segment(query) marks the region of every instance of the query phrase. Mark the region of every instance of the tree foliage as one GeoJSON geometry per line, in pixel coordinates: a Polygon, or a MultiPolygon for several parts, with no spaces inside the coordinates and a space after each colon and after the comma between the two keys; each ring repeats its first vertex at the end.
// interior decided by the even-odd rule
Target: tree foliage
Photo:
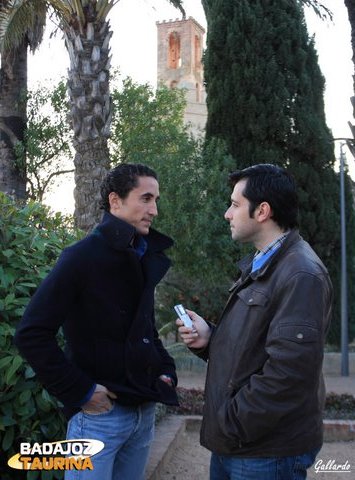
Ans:
{"type": "Polygon", "coordinates": [[[42,86],[29,92],[27,98],[27,124],[23,142],[17,142],[16,149],[17,162],[21,165],[26,163],[27,179],[27,194],[29,199],[41,202],[45,194],[52,190],[61,176],[74,172],[72,159],[73,153],[71,146],[71,133],[68,118],[69,106],[64,82],[60,81],[56,86],[49,88],[42,86]]]}
{"type": "Polygon", "coordinates": [[[1,40],[7,24],[8,16],[9,0],[1,0],[0,5],[0,47],[1,55],[0,80],[0,190],[22,201],[26,199],[26,164],[19,166],[16,161],[15,149],[18,142],[23,140],[26,123],[26,102],[22,99],[26,97],[27,85],[27,62],[28,46],[33,52],[41,42],[45,23],[45,14],[46,6],[44,1],[41,5],[36,4],[36,0],[29,2],[30,8],[25,22],[27,26],[23,30],[23,34],[15,45],[3,44],[1,40]]]}
{"type": "Polygon", "coordinates": [[[313,8],[314,12],[323,20],[329,19],[332,20],[333,16],[333,15],[330,9],[329,9],[322,3],[317,0],[299,0],[299,2],[303,5],[307,7],[313,8]]]}
{"type": "MultiPolygon", "coordinates": [[[[107,15],[119,0],[34,0],[30,2],[26,0],[6,0],[6,6],[0,16],[0,48],[13,48],[21,42],[31,27],[33,5],[38,5],[38,10],[52,8],[58,21],[58,26],[63,33],[70,61],[68,72],[68,89],[73,137],[75,177],[75,187],[74,191],[75,207],[74,218],[78,227],[88,232],[100,221],[101,215],[99,207],[99,187],[109,167],[108,139],[110,134],[112,111],[112,104],[110,92],[110,43],[112,32],[107,15]]],[[[168,0],[171,4],[177,8],[185,15],[181,0],[168,0]]]]}
{"type": "Polygon", "coordinates": [[[329,269],[335,288],[335,317],[329,337],[331,341],[339,341],[339,287],[338,276],[340,253],[339,201],[339,182],[334,169],[334,159],[332,136],[326,125],[323,100],[324,80],[320,71],[313,41],[308,35],[300,3],[283,0],[256,1],[242,0],[235,2],[231,0],[222,3],[217,0],[203,0],[208,23],[207,51],[204,59],[208,109],[207,140],[219,138],[224,140],[237,168],[243,168],[255,163],[274,163],[287,167],[295,176],[299,188],[301,233],[311,244],[329,269]]]}
{"type": "Polygon", "coordinates": [[[183,149],[187,150],[186,154],[190,155],[195,147],[195,143],[189,136],[187,130],[183,125],[182,118],[186,103],[184,92],[178,89],[172,90],[165,87],[160,88],[155,92],[149,84],[140,85],[128,77],[121,81],[116,75],[116,83],[112,93],[113,103],[113,114],[111,138],[111,158],[114,164],[129,158],[131,162],[145,162],[151,159],[159,159],[163,162],[165,157],[177,155],[181,156],[183,149]]]}
{"type": "Polygon", "coordinates": [[[160,191],[159,214],[155,224],[157,228],[173,237],[175,245],[169,254],[173,261],[173,267],[164,282],[159,288],[159,299],[158,306],[161,325],[175,318],[171,308],[174,301],[179,301],[199,310],[202,306],[207,318],[215,320],[223,305],[234,273],[234,268],[229,256],[233,248],[227,224],[223,217],[230,195],[227,178],[233,164],[231,157],[227,155],[223,142],[216,140],[211,147],[204,149],[202,142],[191,137],[183,119],[183,112],[185,104],[184,94],[180,90],[163,88],[154,91],[149,85],[138,85],[129,79],[123,82],[124,88],[113,92],[114,110],[112,141],[114,148],[112,157],[115,163],[123,161],[141,162],[149,165],[157,171],[160,181],[160,191]]]}
{"type": "MultiPolygon", "coordinates": [[[[12,470],[7,467],[7,460],[18,451],[20,442],[34,442],[53,441],[65,437],[64,419],[58,410],[58,404],[38,383],[32,370],[19,354],[12,341],[16,326],[29,300],[40,282],[48,272],[64,247],[79,237],[73,230],[69,221],[59,214],[51,215],[48,209],[39,204],[30,202],[24,207],[19,207],[7,197],[0,192],[0,418],[0,442],[2,454],[0,460],[0,476],[2,480],[17,479],[19,475],[18,470],[12,470]]],[[[28,472],[27,476],[28,480],[34,480],[41,477],[39,472],[28,472]]],[[[57,478],[55,472],[48,472],[46,479],[57,478]]]]}

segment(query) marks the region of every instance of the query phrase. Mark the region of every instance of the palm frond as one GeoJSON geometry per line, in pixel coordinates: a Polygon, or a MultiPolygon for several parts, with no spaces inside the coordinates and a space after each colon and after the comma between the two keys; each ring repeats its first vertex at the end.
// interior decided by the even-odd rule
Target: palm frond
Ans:
{"type": "Polygon", "coordinates": [[[169,0],[169,4],[170,2],[175,8],[179,9],[182,14],[182,15],[185,20],[186,16],[186,13],[183,7],[183,2],[180,0],[169,0]]]}
{"type": "Polygon", "coordinates": [[[104,20],[113,7],[120,1],[118,0],[110,0],[112,1],[104,0],[99,0],[97,3],[96,9],[97,13],[97,16],[99,20],[104,20]]]}
{"type": "Polygon", "coordinates": [[[82,16],[80,17],[83,18],[83,13],[82,6],[80,0],[48,0],[48,4],[51,6],[55,13],[55,14],[60,21],[65,23],[69,25],[74,17],[82,16]],[[80,4],[81,5],[77,5],[76,2],[80,4]]]}
{"type": "Polygon", "coordinates": [[[72,4],[74,16],[75,15],[79,21],[80,25],[84,28],[86,21],[85,15],[84,12],[84,7],[86,6],[86,2],[81,0],[72,0],[71,2],[67,2],[72,4]]]}
{"type": "Polygon", "coordinates": [[[33,0],[33,7],[35,11],[35,15],[34,22],[32,28],[28,30],[27,35],[31,51],[34,52],[42,42],[44,30],[46,22],[47,11],[47,7],[46,3],[42,0],[33,0]]]}
{"type": "Polygon", "coordinates": [[[45,20],[45,16],[40,22],[37,17],[37,13],[39,5],[44,2],[40,0],[29,2],[25,0],[9,0],[4,8],[0,12],[0,51],[16,49],[23,41],[30,31],[37,31],[39,36],[34,40],[34,44],[38,45],[38,42],[41,37],[41,33],[38,30],[42,24],[42,31],[45,20]]]}

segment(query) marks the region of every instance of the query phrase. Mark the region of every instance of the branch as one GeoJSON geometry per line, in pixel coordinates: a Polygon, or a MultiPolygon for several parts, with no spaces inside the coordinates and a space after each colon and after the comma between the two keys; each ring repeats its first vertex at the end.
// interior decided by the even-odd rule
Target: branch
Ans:
{"type": "Polygon", "coordinates": [[[318,16],[323,20],[329,19],[331,22],[333,19],[333,14],[331,10],[326,7],[317,0],[301,0],[302,2],[305,6],[313,8],[313,9],[317,16],[318,16]]]}
{"type": "Polygon", "coordinates": [[[43,191],[45,190],[52,179],[53,178],[56,176],[57,176],[69,173],[73,173],[74,171],[74,169],[70,169],[72,170],[62,170],[51,173],[44,182],[43,185],[44,185],[43,190],[43,191]]]}
{"type": "Polygon", "coordinates": [[[42,160],[37,162],[36,165],[38,166],[42,166],[46,163],[52,159],[56,156],[65,151],[64,147],[66,142],[63,142],[61,146],[56,151],[51,154],[47,156],[42,160]]]}

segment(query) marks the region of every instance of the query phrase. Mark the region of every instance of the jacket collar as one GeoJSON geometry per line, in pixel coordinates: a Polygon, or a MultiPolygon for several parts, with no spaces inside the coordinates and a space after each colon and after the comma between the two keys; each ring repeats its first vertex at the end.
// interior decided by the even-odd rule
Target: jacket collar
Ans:
{"type": "Polygon", "coordinates": [[[269,260],[258,270],[250,274],[250,272],[254,255],[252,254],[245,257],[240,261],[236,263],[242,273],[242,277],[243,279],[250,275],[253,280],[261,277],[265,275],[274,264],[278,261],[279,257],[283,255],[289,247],[301,239],[298,229],[292,229],[287,237],[281,246],[269,260]]]}
{"type": "MultiPolygon", "coordinates": [[[[136,229],[128,223],[116,217],[109,212],[105,212],[101,222],[95,229],[93,233],[103,236],[109,245],[114,248],[120,250],[130,248],[134,237],[137,233],[136,229]]],[[[150,229],[149,234],[143,237],[147,242],[149,251],[161,251],[173,246],[173,240],[169,237],[153,229],[150,229]]]]}

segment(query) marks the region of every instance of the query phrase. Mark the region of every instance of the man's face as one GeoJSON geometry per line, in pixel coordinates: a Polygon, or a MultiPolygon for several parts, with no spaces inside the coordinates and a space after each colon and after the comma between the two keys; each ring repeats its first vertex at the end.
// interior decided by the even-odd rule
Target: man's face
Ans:
{"type": "Polygon", "coordinates": [[[158,215],[157,205],[157,201],[159,198],[159,185],[157,181],[154,177],[142,176],[138,178],[137,187],[131,190],[125,199],[121,199],[117,194],[112,192],[109,197],[110,203],[110,213],[135,227],[138,233],[142,235],[147,235],[154,217],[158,215]]]}
{"type": "Polygon", "coordinates": [[[248,179],[241,179],[235,186],[231,196],[231,204],[225,213],[224,217],[230,224],[232,240],[239,241],[242,243],[249,242],[254,243],[258,239],[259,231],[259,224],[254,217],[250,219],[249,208],[249,202],[246,197],[243,196],[243,192],[248,179]]]}

